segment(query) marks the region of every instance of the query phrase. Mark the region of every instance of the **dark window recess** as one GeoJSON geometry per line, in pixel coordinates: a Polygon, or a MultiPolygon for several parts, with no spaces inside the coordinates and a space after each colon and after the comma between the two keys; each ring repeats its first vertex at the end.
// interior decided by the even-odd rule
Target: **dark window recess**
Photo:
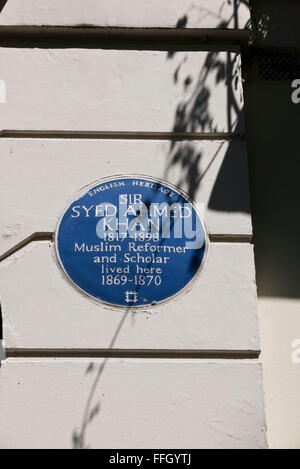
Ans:
{"type": "Polygon", "coordinates": [[[258,56],[259,80],[262,81],[290,81],[296,78],[300,78],[300,55],[295,53],[279,53],[275,54],[264,54],[258,56]]]}

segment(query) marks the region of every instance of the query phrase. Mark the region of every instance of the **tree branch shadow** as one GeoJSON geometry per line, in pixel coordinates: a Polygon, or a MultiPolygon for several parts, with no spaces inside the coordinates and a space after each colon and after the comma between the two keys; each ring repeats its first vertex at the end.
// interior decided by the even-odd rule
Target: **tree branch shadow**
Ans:
{"type": "MultiPolygon", "coordinates": [[[[227,52],[224,57],[218,50],[207,52],[203,65],[195,77],[190,73],[184,73],[184,67],[188,59],[187,54],[175,68],[173,75],[174,86],[181,86],[185,97],[177,104],[172,130],[174,132],[234,132],[238,133],[244,128],[243,105],[243,98],[241,86],[241,73],[240,54],[227,52]],[[211,100],[214,92],[213,81],[215,86],[226,85],[226,128],[219,128],[211,109],[211,100]]],[[[231,212],[250,212],[250,206],[247,192],[243,186],[241,175],[247,174],[247,168],[234,142],[230,139],[226,153],[208,203],[208,209],[231,212]]],[[[164,176],[167,179],[170,172],[176,168],[180,171],[175,185],[186,190],[193,200],[200,187],[201,182],[216,158],[223,143],[219,147],[204,170],[200,169],[203,158],[203,153],[193,141],[172,141],[169,148],[164,176]]],[[[248,5],[244,0],[232,0],[232,14],[227,18],[222,17],[222,7],[216,16],[218,20],[217,28],[227,28],[233,21],[233,27],[238,29],[238,10],[241,5],[248,5]]],[[[177,22],[177,28],[183,28],[187,26],[190,12],[186,12],[177,22]]],[[[167,53],[167,60],[174,60],[177,51],[172,50],[167,53]]],[[[212,12],[208,9],[198,7],[202,14],[212,15],[212,12]]],[[[193,5],[192,11],[196,10],[197,6],[193,5]]],[[[248,27],[247,23],[244,27],[248,27]]]]}
{"type": "Polygon", "coordinates": [[[9,0],[0,0],[0,13],[1,13],[8,1],[9,0]]]}
{"type": "MultiPolygon", "coordinates": [[[[105,357],[98,369],[95,377],[83,412],[83,416],[81,425],[79,431],[74,430],[73,432],[72,439],[73,449],[88,449],[88,446],[86,446],[86,435],[88,426],[99,413],[101,406],[99,401],[92,407],[92,403],[98,386],[102,375],[108,362],[109,358],[105,357]]],[[[111,350],[114,346],[125,321],[131,309],[129,307],[124,313],[119,323],[108,347],[111,350]]],[[[95,366],[92,361],[88,366],[86,370],[86,374],[90,373],[94,371],[95,366]]]]}
{"type": "MultiPolygon", "coordinates": [[[[102,377],[110,357],[106,357],[98,368],[84,408],[82,420],[79,431],[74,430],[72,436],[72,443],[73,449],[90,449],[86,444],[86,437],[88,426],[100,412],[101,408],[101,404],[99,400],[92,406],[93,399],[96,393],[101,378],[102,377]]],[[[131,307],[125,308],[125,310],[108,346],[108,350],[112,350],[116,343],[117,339],[130,312],[137,315],[137,311],[131,307]]],[[[86,374],[94,372],[96,366],[91,361],[86,370],[86,374]]],[[[191,259],[190,269],[194,269],[194,264],[197,260],[197,254],[191,259]]],[[[148,208],[153,201],[153,199],[144,201],[145,206],[148,208]]],[[[170,220],[170,231],[173,227],[175,222],[175,217],[170,220]]],[[[167,238],[162,238],[159,244],[161,246],[165,243],[167,238]]],[[[141,287],[141,285],[136,285],[135,292],[137,293],[141,287]]],[[[148,269],[153,263],[152,261],[145,265],[148,269]]],[[[161,228],[163,231],[163,226],[161,228]]]]}
{"type": "MultiPolygon", "coordinates": [[[[239,54],[227,52],[225,60],[217,50],[207,52],[204,63],[200,70],[196,79],[190,74],[184,75],[184,66],[187,60],[187,55],[176,65],[173,75],[174,86],[182,85],[186,96],[177,106],[172,127],[173,132],[212,132],[225,131],[217,126],[210,108],[210,102],[213,91],[208,84],[209,79],[214,76],[216,86],[221,83],[226,85],[227,95],[226,99],[227,127],[228,132],[239,131],[243,126],[243,108],[237,100],[237,89],[240,83],[240,73],[239,54]]],[[[216,210],[249,212],[249,199],[242,194],[246,194],[240,174],[245,174],[244,163],[241,159],[235,144],[230,142],[208,203],[209,208],[216,210]]],[[[170,171],[175,167],[179,169],[179,176],[176,183],[178,187],[186,190],[190,197],[194,200],[201,183],[219,154],[224,142],[221,142],[206,168],[201,172],[200,167],[203,154],[192,141],[177,141],[171,140],[164,175],[167,180],[170,171]]],[[[88,448],[86,444],[86,434],[89,425],[100,412],[101,408],[100,401],[93,405],[93,400],[109,358],[105,358],[96,371],[93,361],[88,365],[86,373],[96,373],[84,410],[80,430],[73,432],[72,441],[74,450],[88,448]]],[[[229,18],[222,18],[222,9],[218,14],[218,28],[227,28],[230,22],[234,21],[234,27],[238,29],[238,9],[240,5],[247,5],[246,0],[233,0],[231,4],[233,9],[229,18]]],[[[108,347],[113,348],[129,313],[134,310],[130,307],[125,310],[108,347]]],[[[177,28],[183,28],[187,26],[189,15],[188,11],[177,21],[177,28]]],[[[167,54],[167,60],[173,60],[177,52],[171,49],[167,54]]],[[[210,15],[210,9],[202,9],[202,13],[210,15]]],[[[189,268],[193,269],[193,263],[198,259],[194,258],[189,268]]]]}

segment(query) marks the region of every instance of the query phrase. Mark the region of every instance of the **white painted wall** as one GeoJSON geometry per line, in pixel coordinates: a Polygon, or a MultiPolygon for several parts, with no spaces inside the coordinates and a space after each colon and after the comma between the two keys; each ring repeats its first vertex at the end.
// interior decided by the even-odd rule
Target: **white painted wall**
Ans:
{"type": "Polygon", "coordinates": [[[266,413],[268,433],[268,441],[271,448],[300,449],[299,426],[300,417],[299,402],[300,350],[300,303],[299,299],[287,298],[260,297],[258,303],[259,310],[262,356],[261,356],[264,374],[264,387],[266,399],[266,413]]]}
{"type": "MultiPolygon", "coordinates": [[[[173,142],[165,140],[64,139],[48,139],[40,135],[39,139],[13,138],[0,140],[0,195],[4,205],[0,228],[0,248],[3,255],[35,232],[53,231],[64,207],[77,190],[101,177],[133,173],[162,178],[183,188],[202,206],[210,234],[221,236],[223,242],[211,244],[206,266],[189,291],[164,305],[136,313],[105,308],[83,297],[69,285],[55,264],[52,241],[33,241],[7,257],[0,265],[2,314],[4,319],[4,348],[11,354],[27,356],[4,358],[0,371],[0,448],[68,448],[80,445],[96,448],[164,447],[179,448],[266,448],[263,391],[260,363],[255,359],[233,359],[233,351],[259,353],[259,344],[253,247],[248,243],[252,232],[248,195],[247,157],[244,143],[236,137],[229,141],[186,140],[173,142]],[[122,349],[124,354],[150,352],[179,353],[176,359],[151,358],[119,359],[82,358],[82,349],[92,349],[91,354],[103,350],[122,349]],[[223,353],[228,359],[183,358],[187,352],[223,353]],[[96,390],[86,414],[90,424],[82,417],[92,387],[96,390]],[[72,358],[55,358],[59,353],[71,354],[72,358]],[[51,349],[52,356],[45,358],[45,349],[51,349]],[[41,358],[32,358],[38,348],[41,358]]],[[[0,48],[1,77],[6,83],[6,103],[0,115],[0,129],[45,131],[52,130],[187,132],[243,131],[243,98],[239,62],[241,56],[222,52],[181,52],[174,55],[163,52],[89,49],[34,49],[0,48]],[[229,79],[226,71],[234,69],[229,79]]],[[[173,27],[187,15],[187,27],[220,27],[220,21],[227,20],[223,27],[244,27],[250,13],[244,5],[236,13],[226,1],[203,2],[156,1],[120,2],[20,1],[7,2],[0,13],[0,24],[28,25],[93,23],[102,26],[150,26],[173,27]]]]}
{"type": "Polygon", "coordinates": [[[37,360],[9,359],[3,364],[0,375],[0,427],[6,430],[1,432],[1,448],[71,448],[73,435],[78,435],[83,420],[85,406],[93,385],[100,374],[96,393],[92,395],[91,404],[88,408],[87,418],[95,408],[94,416],[85,428],[83,446],[95,448],[197,448],[265,448],[264,414],[260,366],[255,361],[173,360],[110,359],[101,374],[102,360],[76,359],[41,359],[37,360]]]}
{"type": "Polygon", "coordinates": [[[9,0],[3,9],[0,18],[0,25],[86,25],[137,27],[176,27],[179,19],[188,15],[186,27],[216,28],[220,25],[230,28],[235,27],[243,28],[249,20],[249,8],[243,3],[238,9],[237,15],[238,25],[234,20],[232,3],[225,0],[181,0],[150,0],[60,0],[9,0]],[[226,19],[227,25],[223,24],[226,19]]]}
{"type": "Polygon", "coordinates": [[[173,59],[168,58],[167,52],[88,49],[22,49],[0,48],[0,62],[6,64],[1,71],[1,77],[7,84],[5,113],[0,113],[0,129],[56,130],[141,131],[171,131],[174,126],[177,107],[181,103],[186,103],[185,113],[187,120],[195,107],[194,92],[203,89],[202,115],[195,129],[181,126],[177,131],[234,131],[238,121],[240,132],[243,128],[242,119],[238,112],[243,106],[241,81],[239,65],[240,57],[230,53],[230,60],[234,63],[237,76],[236,86],[232,91],[238,107],[232,110],[230,122],[227,113],[227,90],[225,73],[228,56],[225,52],[209,55],[210,62],[206,52],[177,52],[173,59]],[[184,83],[189,76],[192,82],[187,88],[184,83]]]}
{"type": "Polygon", "coordinates": [[[108,348],[115,331],[122,321],[122,327],[113,348],[120,349],[124,348],[133,349],[258,350],[257,313],[253,248],[247,243],[240,244],[212,243],[207,262],[191,289],[168,303],[136,312],[112,309],[90,300],[83,296],[68,283],[54,260],[54,253],[50,242],[42,241],[32,243],[2,263],[0,272],[1,294],[4,319],[7,323],[5,334],[5,345],[9,348],[21,347],[34,348],[91,348],[96,349],[108,348]]]}
{"type": "Polygon", "coordinates": [[[245,143],[239,139],[229,141],[177,141],[172,148],[170,141],[121,140],[23,139],[1,139],[0,144],[0,192],[3,203],[2,214],[0,221],[0,254],[4,253],[33,233],[40,231],[54,231],[60,216],[70,198],[80,189],[95,180],[117,174],[146,174],[163,179],[176,185],[188,193],[204,209],[206,221],[210,234],[240,234],[251,235],[252,231],[249,203],[247,159],[245,143]],[[189,151],[190,165],[185,164],[183,156],[189,151]],[[177,153],[180,157],[178,163],[173,162],[177,153]],[[219,174],[219,183],[215,184],[219,174]],[[56,189],[52,189],[54,180],[56,189]],[[230,184],[234,178],[235,184],[230,184]],[[11,188],[8,192],[7,185],[11,188]]]}

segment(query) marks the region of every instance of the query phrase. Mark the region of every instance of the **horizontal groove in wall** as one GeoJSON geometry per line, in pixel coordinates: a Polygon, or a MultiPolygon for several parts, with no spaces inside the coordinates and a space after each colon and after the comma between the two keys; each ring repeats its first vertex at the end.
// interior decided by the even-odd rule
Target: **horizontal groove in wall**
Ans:
{"type": "Polygon", "coordinates": [[[83,48],[108,48],[150,50],[167,50],[171,49],[182,50],[206,50],[210,47],[216,47],[220,50],[235,50],[240,47],[248,47],[250,40],[250,31],[246,29],[204,29],[196,28],[192,29],[178,28],[130,28],[116,27],[74,26],[0,26],[0,47],[13,47],[66,48],[70,47],[83,48]]]}
{"type": "MultiPolygon", "coordinates": [[[[53,241],[54,232],[36,232],[26,238],[12,248],[7,251],[0,256],[0,263],[6,259],[29,244],[33,242],[40,241],[53,241]]],[[[209,234],[209,238],[211,242],[216,243],[220,242],[227,243],[250,243],[252,240],[252,235],[247,235],[241,234],[242,235],[234,234],[209,234]]]]}
{"type": "Polygon", "coordinates": [[[118,349],[48,349],[26,348],[7,348],[5,351],[6,358],[52,358],[112,358],[173,358],[218,359],[258,359],[260,355],[260,351],[254,350],[167,350],[152,350],[138,349],[134,350],[118,349]]]}
{"type": "Polygon", "coordinates": [[[2,130],[0,133],[0,138],[17,138],[46,139],[118,139],[149,140],[230,140],[236,138],[244,138],[244,134],[241,133],[217,132],[212,133],[208,132],[196,132],[192,133],[180,132],[144,132],[140,131],[136,132],[120,131],[69,131],[47,130],[2,130]]]}
{"type": "Polygon", "coordinates": [[[12,248],[7,251],[0,256],[0,262],[4,261],[6,259],[24,247],[32,242],[47,240],[51,241],[53,237],[53,232],[36,232],[26,238],[12,248]]]}
{"type": "Polygon", "coordinates": [[[251,243],[252,241],[252,235],[250,234],[209,234],[209,236],[210,242],[217,243],[251,243]]]}

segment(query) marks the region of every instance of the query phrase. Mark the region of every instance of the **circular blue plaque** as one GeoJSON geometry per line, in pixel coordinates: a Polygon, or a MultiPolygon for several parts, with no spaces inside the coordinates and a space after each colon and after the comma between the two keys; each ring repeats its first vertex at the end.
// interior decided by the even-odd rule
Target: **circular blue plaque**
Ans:
{"type": "Polygon", "coordinates": [[[203,264],[208,242],[204,224],[195,206],[186,194],[174,186],[160,180],[142,176],[116,176],[95,182],[80,192],[67,207],[60,220],[56,231],[55,245],[58,262],[73,285],[91,297],[112,306],[127,307],[139,307],[153,305],[163,302],[177,294],[187,287],[195,277],[203,264]]]}

